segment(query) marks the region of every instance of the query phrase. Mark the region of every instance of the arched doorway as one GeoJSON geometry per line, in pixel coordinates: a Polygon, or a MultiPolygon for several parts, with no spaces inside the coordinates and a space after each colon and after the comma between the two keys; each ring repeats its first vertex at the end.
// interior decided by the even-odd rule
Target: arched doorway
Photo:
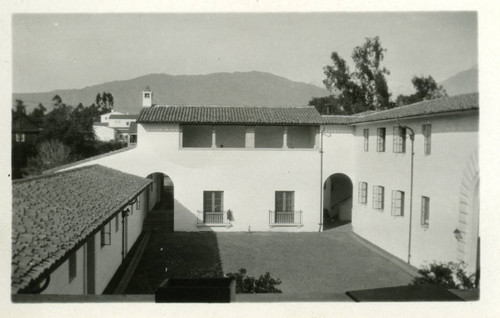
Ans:
{"type": "Polygon", "coordinates": [[[352,197],[353,185],[351,179],[346,175],[341,173],[337,173],[330,176],[325,180],[323,188],[323,229],[326,230],[350,223],[352,218],[352,197]]]}
{"type": "Polygon", "coordinates": [[[148,220],[155,228],[162,227],[163,229],[173,231],[174,215],[174,184],[171,178],[166,174],[158,172],[147,175],[147,178],[153,180],[153,181],[149,188],[148,197],[148,203],[150,210],[148,220]]]}

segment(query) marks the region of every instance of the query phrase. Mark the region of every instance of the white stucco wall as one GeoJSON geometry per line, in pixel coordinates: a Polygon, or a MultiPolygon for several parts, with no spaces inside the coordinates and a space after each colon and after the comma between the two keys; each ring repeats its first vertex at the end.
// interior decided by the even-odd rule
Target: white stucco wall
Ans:
{"type": "Polygon", "coordinates": [[[76,275],[70,282],[69,275],[69,259],[62,263],[55,271],[51,273],[50,278],[50,282],[46,289],[41,294],[84,294],[84,277],[85,279],[84,270],[84,248],[82,245],[76,252],[76,275]]]}
{"type": "MultiPolygon", "coordinates": [[[[467,160],[477,151],[478,137],[478,119],[477,115],[457,115],[439,116],[410,120],[401,120],[400,123],[411,127],[415,132],[414,185],[411,239],[411,265],[420,266],[426,262],[439,261],[457,261],[457,241],[453,233],[458,224],[460,186],[467,160]],[[430,155],[424,155],[424,138],[421,130],[423,124],[432,124],[432,150],[430,155]],[[421,196],[430,197],[430,218],[428,227],[421,226],[421,196]]],[[[405,261],[408,259],[409,225],[410,213],[410,179],[411,141],[407,138],[406,153],[393,153],[393,126],[398,125],[394,120],[381,123],[358,125],[356,131],[355,172],[353,210],[353,228],[356,233],[405,261]],[[405,208],[404,216],[391,216],[391,208],[392,190],[405,191],[405,208]],[[385,190],[384,211],[372,209],[374,184],[384,186],[385,190]],[[378,127],[386,127],[386,152],[376,152],[376,131],[378,127]],[[357,203],[358,182],[368,182],[368,201],[366,205],[357,203]],[[363,152],[363,128],[370,128],[369,151],[363,152]]]]}
{"type": "MultiPolygon", "coordinates": [[[[101,236],[99,231],[94,235],[95,255],[95,294],[101,294],[109,283],[122,262],[122,247],[123,225],[121,212],[118,216],[119,221],[117,230],[116,226],[116,216],[106,223],[111,225],[111,244],[107,245],[101,246],[101,236]]],[[[46,294],[82,294],[86,293],[86,280],[88,267],[86,263],[85,244],[76,251],[76,276],[70,282],[69,277],[69,260],[67,260],[58,267],[55,271],[51,273],[49,286],[41,293],[46,294]]],[[[141,208],[137,209],[135,205],[128,207],[133,211],[127,218],[127,251],[128,253],[141,233],[144,219],[147,214],[148,204],[148,194],[144,190],[141,194],[141,208]]],[[[93,241],[88,241],[87,244],[93,241]]]]}
{"type": "Polygon", "coordinates": [[[93,126],[94,132],[96,136],[97,139],[101,141],[110,141],[115,139],[115,129],[111,128],[107,126],[93,126]]]}
{"type": "Polygon", "coordinates": [[[162,172],[172,179],[174,186],[174,226],[176,231],[220,230],[247,231],[249,227],[253,231],[317,231],[320,215],[319,192],[321,188],[320,181],[320,157],[318,149],[250,149],[244,148],[232,149],[228,148],[210,149],[180,149],[179,125],[138,125],[139,142],[137,148],[111,156],[84,163],[85,165],[97,163],[130,173],[145,177],[154,172],[162,172]],[[231,209],[235,219],[230,230],[224,227],[210,228],[196,228],[197,212],[203,210],[203,191],[224,191],[224,210],[231,209]],[[303,210],[303,227],[269,227],[269,210],[274,210],[275,191],[295,191],[295,210],[303,210]]]}
{"type": "MultiPolygon", "coordinates": [[[[172,179],[175,189],[174,218],[176,231],[218,230],[223,231],[261,231],[317,231],[322,218],[321,199],[322,183],[330,176],[336,173],[342,173],[349,177],[353,183],[352,222],[354,232],[403,260],[408,258],[409,217],[410,207],[410,163],[411,141],[407,139],[405,153],[393,153],[393,127],[397,125],[396,120],[352,126],[344,125],[331,125],[319,127],[323,134],[323,173],[320,177],[320,149],[251,149],[247,148],[237,149],[187,149],[180,147],[179,125],[156,124],[138,125],[139,144],[135,149],[86,163],[84,165],[97,163],[130,173],[145,177],[153,172],[163,172],[172,179]],[[235,218],[232,228],[196,228],[197,211],[203,210],[203,191],[216,191],[224,191],[224,210],[231,209],[235,218]],[[270,228],[268,224],[269,211],[274,209],[274,191],[295,191],[295,209],[303,211],[303,228],[282,227],[270,228]],[[404,216],[391,216],[392,190],[405,191],[404,216]],[[380,211],[372,208],[374,185],[384,186],[384,209],[380,211]],[[379,127],[386,127],[386,143],[385,152],[376,152],[376,134],[379,127]],[[358,204],[358,184],[362,181],[368,183],[367,204],[358,204]],[[369,152],[364,151],[363,131],[366,127],[370,129],[369,152]]],[[[457,241],[453,233],[456,228],[465,231],[472,226],[460,225],[459,213],[463,208],[460,197],[464,174],[471,157],[477,156],[478,134],[478,117],[476,113],[424,117],[410,120],[400,120],[400,124],[412,127],[415,131],[414,191],[413,197],[411,263],[417,267],[427,261],[455,261],[459,259],[470,259],[467,255],[457,256],[470,248],[457,241]],[[420,225],[421,196],[430,197],[430,225],[426,228],[420,225]],[[432,153],[428,156],[423,154],[424,139],[422,133],[422,124],[432,124],[432,153]]],[[[464,221],[477,224],[476,215],[474,220],[464,221]]]]}

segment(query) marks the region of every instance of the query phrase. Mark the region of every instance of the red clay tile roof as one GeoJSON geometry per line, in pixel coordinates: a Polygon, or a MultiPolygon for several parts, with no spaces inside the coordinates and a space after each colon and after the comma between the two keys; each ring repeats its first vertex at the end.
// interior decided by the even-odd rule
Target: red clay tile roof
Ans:
{"type": "Polygon", "coordinates": [[[348,116],[322,116],[322,123],[326,125],[329,124],[355,124],[367,122],[385,120],[423,116],[438,114],[451,113],[465,111],[475,111],[479,110],[479,93],[473,93],[449,97],[424,101],[413,104],[382,111],[361,113],[348,116]]]}
{"type": "Polygon", "coordinates": [[[128,174],[98,165],[93,165],[82,168],[25,179],[13,181],[12,250],[12,266],[11,281],[12,293],[17,293],[34,281],[42,276],[51,272],[105,223],[117,213],[149,184],[151,180],[128,174]]]}
{"type": "Polygon", "coordinates": [[[203,124],[232,124],[255,125],[319,125],[321,121],[321,117],[314,107],[309,106],[303,107],[281,107],[233,106],[153,106],[155,107],[145,108],[139,113],[138,123],[160,123],[203,124]]]}
{"type": "Polygon", "coordinates": [[[139,113],[138,123],[169,123],[192,124],[232,124],[255,125],[305,125],[354,124],[375,121],[438,114],[479,109],[478,93],[474,93],[420,102],[383,111],[370,111],[352,115],[327,115],[321,116],[312,106],[300,107],[216,106],[156,106],[144,109],[139,113]]]}
{"type": "Polygon", "coordinates": [[[467,94],[450,97],[424,101],[409,105],[399,107],[354,118],[353,123],[374,121],[421,116],[456,112],[474,110],[479,110],[479,93],[474,93],[472,94],[467,94]]]}

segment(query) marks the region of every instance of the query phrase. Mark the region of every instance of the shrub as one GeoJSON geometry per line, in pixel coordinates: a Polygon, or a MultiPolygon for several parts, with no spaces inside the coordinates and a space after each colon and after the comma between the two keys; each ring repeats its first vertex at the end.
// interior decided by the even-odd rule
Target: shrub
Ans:
{"type": "Polygon", "coordinates": [[[235,278],[236,282],[236,293],[279,293],[283,292],[276,287],[276,286],[281,284],[280,279],[273,279],[268,271],[265,275],[261,275],[257,280],[255,277],[246,275],[247,271],[243,267],[236,273],[229,273],[225,276],[235,278]]]}
{"type": "Polygon", "coordinates": [[[468,275],[465,270],[466,266],[464,262],[455,263],[453,262],[444,263],[438,262],[434,262],[427,266],[422,266],[422,268],[418,270],[420,276],[413,279],[413,281],[408,285],[414,285],[433,284],[441,286],[447,289],[471,289],[477,287],[475,276],[474,274],[468,275]]]}

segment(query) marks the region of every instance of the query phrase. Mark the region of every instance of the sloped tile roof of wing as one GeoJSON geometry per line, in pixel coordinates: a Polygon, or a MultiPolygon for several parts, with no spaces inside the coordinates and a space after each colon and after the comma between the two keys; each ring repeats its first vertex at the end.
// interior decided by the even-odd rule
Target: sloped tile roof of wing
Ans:
{"type": "Polygon", "coordinates": [[[393,119],[414,117],[439,114],[475,110],[479,110],[479,96],[478,92],[473,94],[467,94],[431,100],[424,101],[413,104],[373,113],[358,117],[354,116],[353,123],[375,121],[393,119]]]}
{"type": "Polygon", "coordinates": [[[475,111],[479,110],[479,93],[473,93],[449,97],[424,101],[383,111],[377,111],[367,112],[346,116],[336,115],[322,116],[322,122],[324,125],[333,124],[356,124],[368,122],[386,120],[424,116],[467,111],[475,111]]]}
{"type": "Polygon", "coordinates": [[[112,169],[97,165],[20,180],[13,181],[12,248],[12,266],[11,281],[12,293],[16,293],[29,286],[32,282],[42,279],[44,275],[49,274],[103,225],[120,211],[136,196],[151,183],[151,180],[128,174],[112,169]]]}
{"type": "Polygon", "coordinates": [[[193,124],[231,124],[254,125],[319,125],[321,122],[321,116],[314,107],[308,106],[303,107],[241,106],[153,106],[155,107],[145,108],[139,113],[138,123],[170,123],[193,124]]]}

